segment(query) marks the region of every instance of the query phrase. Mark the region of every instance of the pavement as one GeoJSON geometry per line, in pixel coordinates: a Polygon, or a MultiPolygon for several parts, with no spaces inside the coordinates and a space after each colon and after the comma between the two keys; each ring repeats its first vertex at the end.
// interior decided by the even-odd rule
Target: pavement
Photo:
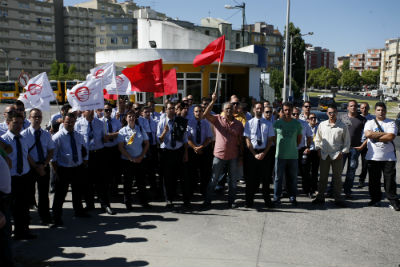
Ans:
{"type": "MultiPolygon", "coordinates": [[[[227,195],[217,197],[210,210],[200,210],[201,198],[197,195],[191,211],[178,206],[172,210],[165,210],[163,202],[152,202],[153,210],[144,210],[135,205],[135,209],[129,213],[125,210],[120,197],[113,199],[112,208],[119,213],[113,216],[102,214],[98,205],[96,210],[91,212],[92,218],[74,218],[69,193],[68,200],[64,206],[64,228],[51,228],[40,225],[37,210],[31,210],[33,232],[39,236],[36,240],[14,242],[15,256],[18,266],[183,266],[210,266],[214,267],[225,266],[272,266],[276,267],[287,266],[365,266],[400,266],[400,212],[396,212],[389,208],[387,200],[383,201],[381,207],[367,207],[368,197],[368,188],[354,189],[354,199],[347,202],[348,208],[336,208],[329,199],[325,207],[313,206],[309,198],[301,194],[298,198],[299,205],[295,208],[284,198],[282,204],[273,210],[265,208],[262,202],[262,196],[258,194],[254,210],[244,207],[244,185],[238,185],[238,209],[227,209],[227,195]]],[[[396,147],[400,148],[400,139],[396,138],[396,147]]],[[[399,174],[399,163],[395,166],[399,174]]],[[[0,110],[5,108],[0,104],[0,110]]]]}

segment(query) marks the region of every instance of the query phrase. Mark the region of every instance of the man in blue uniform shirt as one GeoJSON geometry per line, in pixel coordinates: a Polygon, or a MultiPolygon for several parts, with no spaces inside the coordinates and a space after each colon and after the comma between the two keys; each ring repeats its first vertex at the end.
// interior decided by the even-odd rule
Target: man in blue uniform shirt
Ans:
{"type": "Polygon", "coordinates": [[[74,130],[74,126],[76,121],[76,116],[72,113],[68,113],[63,120],[63,128],[58,131],[52,138],[55,143],[55,150],[53,160],[51,163],[57,177],[55,183],[55,191],[52,209],[53,213],[54,225],[59,226],[63,225],[62,216],[62,208],[70,183],[72,188],[72,202],[74,211],[76,217],[88,217],[82,206],[82,192],[84,184],[83,180],[85,175],[83,165],[84,161],[87,163],[88,158],[87,145],[82,135],[74,130]]]}
{"type": "Polygon", "coordinates": [[[41,129],[42,113],[39,109],[33,108],[35,109],[30,110],[29,117],[32,125],[20,134],[29,141],[29,154],[35,163],[31,171],[31,175],[33,179],[32,188],[32,197],[35,198],[35,183],[38,182],[38,191],[39,195],[38,210],[39,215],[43,224],[49,224],[51,220],[49,208],[49,182],[50,178],[49,171],[49,163],[53,156],[55,145],[51,137],[50,133],[41,129]]]}

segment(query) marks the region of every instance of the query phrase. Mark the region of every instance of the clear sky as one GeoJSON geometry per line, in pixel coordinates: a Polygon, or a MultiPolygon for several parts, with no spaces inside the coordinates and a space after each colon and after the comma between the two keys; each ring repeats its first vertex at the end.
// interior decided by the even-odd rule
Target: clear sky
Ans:
{"type": "MultiPolygon", "coordinates": [[[[291,0],[291,10],[290,19],[303,33],[314,32],[314,36],[304,36],[305,41],[315,46],[320,46],[335,52],[335,57],[341,56],[351,53],[363,53],[369,48],[383,48],[386,39],[400,37],[400,17],[398,12],[400,8],[400,0],[291,0]]],[[[170,17],[189,21],[199,25],[201,18],[210,16],[228,20],[233,24],[233,28],[237,29],[241,27],[242,20],[241,11],[225,9],[224,4],[234,5],[241,4],[242,0],[133,0],[140,6],[150,6],[154,9],[165,14],[170,17]]],[[[282,33],[286,22],[286,0],[246,0],[246,23],[251,24],[255,22],[264,21],[277,27],[282,33]]],[[[71,5],[86,1],[84,0],[64,0],[64,5],[71,5]]]]}

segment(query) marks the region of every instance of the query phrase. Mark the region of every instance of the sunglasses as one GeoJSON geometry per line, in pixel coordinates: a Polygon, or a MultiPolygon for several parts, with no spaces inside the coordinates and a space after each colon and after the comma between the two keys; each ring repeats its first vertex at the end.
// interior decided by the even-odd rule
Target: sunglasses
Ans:
{"type": "Polygon", "coordinates": [[[298,116],[300,114],[298,113],[292,113],[293,116],[298,116]]]}
{"type": "Polygon", "coordinates": [[[104,109],[105,112],[111,112],[113,110],[111,109],[104,109]]]}
{"type": "Polygon", "coordinates": [[[132,108],[135,110],[140,110],[140,108],[132,108]]]}
{"type": "Polygon", "coordinates": [[[329,115],[334,115],[336,113],[334,112],[328,112],[329,115]]]}
{"type": "Polygon", "coordinates": [[[312,120],[316,119],[316,117],[309,117],[310,120],[312,120]]]}
{"type": "Polygon", "coordinates": [[[230,104],[235,105],[239,105],[239,102],[233,102],[230,104]]]}
{"type": "Polygon", "coordinates": [[[310,106],[304,106],[302,107],[308,108],[312,107],[310,106]]]}
{"type": "Polygon", "coordinates": [[[266,113],[268,114],[273,112],[269,111],[265,111],[265,113],[266,113]]]}

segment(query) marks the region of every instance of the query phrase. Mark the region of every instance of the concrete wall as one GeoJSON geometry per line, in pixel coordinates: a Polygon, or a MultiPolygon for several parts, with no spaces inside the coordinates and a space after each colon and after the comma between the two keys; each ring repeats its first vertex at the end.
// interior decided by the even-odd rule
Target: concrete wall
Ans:
{"type": "MultiPolygon", "coordinates": [[[[151,48],[148,41],[156,41],[157,48],[172,49],[203,49],[211,42],[216,39],[215,37],[211,37],[204,34],[183,28],[173,23],[167,21],[163,21],[142,19],[138,19],[138,49],[151,48]]],[[[229,47],[229,42],[227,41],[226,47],[229,47]]]]}
{"type": "Polygon", "coordinates": [[[260,95],[262,95],[262,92],[260,92],[260,82],[261,72],[261,68],[249,68],[249,96],[250,96],[258,100],[260,100],[260,95]]]}

